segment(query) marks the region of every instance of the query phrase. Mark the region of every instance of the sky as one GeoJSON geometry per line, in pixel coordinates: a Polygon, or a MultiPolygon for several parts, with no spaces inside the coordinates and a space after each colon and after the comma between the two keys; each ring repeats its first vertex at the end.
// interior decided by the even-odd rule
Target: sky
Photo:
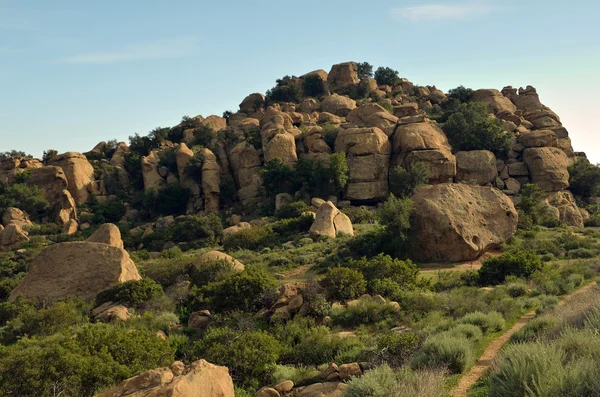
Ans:
{"type": "Polygon", "coordinates": [[[543,103],[555,111],[568,129],[576,151],[585,151],[592,162],[600,162],[600,135],[596,116],[600,109],[600,23],[600,2],[596,0],[387,0],[360,1],[352,0],[241,0],[197,1],[116,0],[93,1],[57,0],[0,0],[0,151],[19,149],[38,157],[47,149],[86,152],[99,142],[114,139],[125,141],[135,133],[144,135],[154,128],[177,125],[183,116],[221,114],[226,110],[236,111],[244,96],[273,88],[276,79],[286,75],[301,75],[320,68],[329,71],[333,64],[349,61],[366,61],[376,66],[390,66],[417,85],[434,85],[445,91],[460,85],[476,89],[535,86],[543,103]]]}

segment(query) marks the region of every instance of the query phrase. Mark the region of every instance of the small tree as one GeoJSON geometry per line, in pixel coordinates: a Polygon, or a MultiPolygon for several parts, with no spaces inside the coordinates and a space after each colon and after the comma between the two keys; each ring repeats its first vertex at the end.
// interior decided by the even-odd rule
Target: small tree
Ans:
{"type": "Polygon", "coordinates": [[[478,102],[471,102],[473,103],[461,104],[456,112],[451,115],[443,128],[452,146],[455,151],[483,150],[487,150],[499,153],[506,152],[510,146],[512,134],[505,131],[501,120],[489,117],[486,104],[478,102]]]}
{"type": "Polygon", "coordinates": [[[547,193],[541,190],[537,184],[525,184],[521,191],[521,201],[517,206],[519,213],[519,227],[522,229],[528,229],[535,225],[552,226],[558,226],[558,219],[551,213],[549,208],[544,202],[547,196],[547,193]]]}
{"type": "Polygon", "coordinates": [[[388,67],[379,67],[375,72],[374,76],[376,80],[379,85],[385,85],[394,86],[400,81],[399,72],[392,69],[388,67]]]}
{"type": "Polygon", "coordinates": [[[304,78],[303,77],[302,89],[303,87],[304,96],[317,98],[323,96],[325,93],[325,85],[322,79],[317,75],[310,75],[304,78]]]}
{"type": "Polygon", "coordinates": [[[329,268],[327,274],[321,282],[321,284],[326,291],[330,299],[346,300],[355,298],[363,294],[366,290],[366,282],[362,273],[356,270],[345,267],[329,268]]]}
{"type": "Polygon", "coordinates": [[[573,194],[585,197],[592,197],[600,194],[600,166],[591,164],[586,158],[578,158],[575,162],[570,165],[568,169],[570,177],[570,189],[573,193],[573,194]]]}
{"type": "Polygon", "coordinates": [[[358,66],[358,76],[360,80],[373,77],[373,66],[367,62],[361,62],[357,64],[358,66]]]}
{"type": "Polygon", "coordinates": [[[392,193],[388,199],[379,210],[378,217],[381,224],[385,226],[388,236],[394,243],[396,252],[400,254],[406,254],[407,246],[411,236],[410,233],[412,227],[411,222],[414,206],[413,201],[409,198],[397,198],[392,193]]]}
{"type": "Polygon", "coordinates": [[[531,250],[521,250],[513,252],[508,252],[503,254],[499,257],[489,259],[484,262],[479,272],[481,282],[486,285],[494,285],[503,283],[507,276],[512,276],[528,278],[532,276],[534,272],[541,270],[544,265],[540,256],[531,250]]]}
{"type": "Polygon", "coordinates": [[[417,162],[410,167],[410,171],[399,165],[393,168],[390,174],[390,178],[389,182],[390,186],[390,192],[398,197],[411,197],[415,189],[419,186],[427,183],[431,174],[429,167],[421,162],[417,162]]]}

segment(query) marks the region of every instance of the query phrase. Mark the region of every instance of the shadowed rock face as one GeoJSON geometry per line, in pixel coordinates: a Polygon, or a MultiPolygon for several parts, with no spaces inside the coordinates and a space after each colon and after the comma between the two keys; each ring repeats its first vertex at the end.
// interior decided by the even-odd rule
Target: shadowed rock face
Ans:
{"type": "Polygon", "coordinates": [[[68,182],[68,189],[78,205],[84,204],[87,200],[90,194],[95,191],[94,176],[94,168],[83,154],[75,152],[68,152],[51,158],[50,165],[61,167],[68,182]]]}
{"type": "Polygon", "coordinates": [[[95,397],[99,397],[203,397],[234,397],[234,389],[232,379],[226,367],[213,365],[204,360],[199,360],[187,366],[180,362],[175,362],[169,367],[160,368],[148,371],[135,377],[127,379],[114,388],[95,397]]]}
{"type": "Polygon", "coordinates": [[[70,242],[55,244],[42,251],[33,261],[27,275],[19,286],[12,291],[9,300],[13,300],[20,294],[42,301],[51,302],[70,296],[77,296],[87,299],[93,299],[100,291],[122,282],[141,279],[136,267],[126,250],[102,243],[89,242],[70,242]]]}
{"type": "Polygon", "coordinates": [[[493,188],[458,184],[441,184],[433,186],[426,186],[417,190],[413,197],[415,208],[416,225],[418,237],[414,253],[415,258],[422,260],[450,262],[472,260],[491,249],[499,246],[516,232],[518,217],[517,212],[511,200],[499,190],[493,188]]]}

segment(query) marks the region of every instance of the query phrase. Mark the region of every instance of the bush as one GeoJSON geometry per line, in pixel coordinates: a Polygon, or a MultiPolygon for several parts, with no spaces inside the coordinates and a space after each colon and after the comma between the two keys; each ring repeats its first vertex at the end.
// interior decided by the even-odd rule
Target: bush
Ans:
{"type": "Polygon", "coordinates": [[[195,258],[190,256],[191,257],[171,258],[167,259],[163,258],[145,261],[142,264],[138,265],[143,276],[151,279],[155,281],[165,288],[178,282],[183,280],[187,275],[189,267],[195,258]]]}
{"type": "MultiPolygon", "coordinates": [[[[266,271],[254,268],[250,268],[235,274],[221,281],[210,283],[196,290],[196,298],[199,302],[193,303],[193,305],[205,303],[213,310],[218,311],[229,311],[233,310],[252,311],[257,311],[266,305],[264,301],[274,291],[276,284],[275,279],[266,271]]],[[[195,310],[200,307],[194,307],[195,310]]]]}
{"type": "Polygon", "coordinates": [[[301,80],[297,78],[288,76],[285,76],[281,79],[276,79],[276,86],[266,92],[266,97],[267,103],[286,102],[292,102],[299,103],[303,97],[303,90],[300,84],[301,80]]]}
{"type": "Polygon", "coordinates": [[[216,261],[205,262],[198,264],[194,264],[190,266],[189,274],[191,283],[196,286],[199,287],[215,282],[221,282],[236,273],[231,262],[224,260],[218,260],[216,261]]]}
{"type": "Polygon", "coordinates": [[[112,199],[100,202],[95,195],[90,195],[86,203],[87,209],[93,214],[93,218],[92,222],[95,224],[112,223],[116,223],[122,219],[126,212],[126,208],[124,202],[119,199],[112,199]]]}
{"type": "Polygon", "coordinates": [[[230,251],[238,249],[243,249],[254,250],[264,246],[267,240],[273,237],[272,231],[269,228],[260,226],[256,226],[249,228],[240,230],[227,236],[223,241],[223,245],[226,250],[230,251]]]}
{"type": "Polygon", "coordinates": [[[196,242],[195,247],[199,248],[216,245],[219,242],[223,234],[223,227],[220,219],[217,214],[212,213],[208,215],[189,215],[182,219],[177,219],[171,230],[171,239],[175,242],[196,242]]]}
{"type": "Polygon", "coordinates": [[[326,88],[325,83],[320,76],[316,75],[310,75],[303,78],[302,87],[304,96],[309,97],[313,97],[318,98],[324,95],[326,88]]]}
{"type": "Polygon", "coordinates": [[[375,324],[391,318],[395,316],[397,309],[394,305],[387,303],[383,304],[380,302],[367,298],[361,298],[359,301],[345,308],[336,309],[332,309],[331,315],[334,324],[346,327],[355,327],[364,324],[375,324]]]}
{"type": "Polygon", "coordinates": [[[344,390],[344,397],[401,397],[405,396],[418,397],[437,397],[445,395],[444,378],[444,371],[412,371],[408,368],[404,368],[396,372],[386,365],[384,365],[365,372],[361,377],[352,378],[348,383],[348,387],[344,390]]]}
{"type": "Polygon", "coordinates": [[[367,62],[359,62],[358,64],[357,62],[358,70],[358,76],[360,80],[368,78],[371,78],[373,75],[373,66],[367,62]]]}
{"type": "Polygon", "coordinates": [[[578,196],[589,197],[597,196],[600,192],[600,167],[591,164],[587,158],[580,157],[568,167],[569,175],[569,190],[578,196]]]}
{"type": "Polygon", "coordinates": [[[557,330],[559,325],[557,320],[552,317],[545,316],[541,317],[538,317],[531,320],[520,330],[511,336],[510,342],[519,343],[532,342],[536,341],[548,333],[557,330]]]}
{"type": "Polygon", "coordinates": [[[376,211],[369,207],[365,206],[361,206],[357,207],[351,206],[352,207],[345,208],[341,210],[344,214],[348,216],[353,224],[373,224],[377,221],[376,211]]]}
{"type": "Polygon", "coordinates": [[[396,71],[388,67],[380,67],[374,72],[374,77],[376,80],[378,85],[386,85],[393,86],[397,84],[400,80],[398,71],[396,71]]]}
{"type": "Polygon", "coordinates": [[[521,190],[521,201],[517,207],[519,211],[519,228],[524,229],[530,229],[536,225],[554,227],[558,225],[558,220],[550,211],[548,206],[544,203],[547,193],[541,190],[537,184],[525,184],[521,190]]]}
{"type": "Polygon", "coordinates": [[[153,280],[149,278],[144,278],[140,280],[132,280],[118,284],[99,293],[96,298],[96,306],[109,301],[116,303],[121,303],[125,305],[130,305],[135,306],[161,297],[164,293],[161,286],[153,280]]]}
{"type": "Polygon", "coordinates": [[[396,198],[392,193],[379,210],[378,217],[379,221],[386,229],[389,238],[394,245],[395,250],[399,256],[407,256],[407,252],[410,245],[411,231],[412,226],[411,222],[414,209],[414,202],[409,198],[396,198]]]}
{"type": "Polygon", "coordinates": [[[483,313],[481,312],[473,312],[467,314],[463,317],[457,320],[459,324],[470,324],[478,326],[484,333],[501,331],[505,325],[505,321],[503,317],[500,313],[496,312],[483,313]]]}
{"type": "Polygon", "coordinates": [[[540,256],[533,251],[529,250],[521,250],[513,252],[507,252],[498,257],[487,259],[483,264],[479,272],[481,282],[488,285],[494,285],[503,283],[507,276],[513,276],[525,278],[531,277],[533,273],[542,269],[544,265],[540,256]]]}
{"type": "Polygon", "coordinates": [[[363,294],[366,289],[366,283],[364,279],[363,274],[358,271],[344,267],[329,268],[326,276],[321,282],[321,284],[326,291],[329,298],[330,299],[346,300],[355,298],[363,294]]]}
{"type": "Polygon", "coordinates": [[[283,347],[275,338],[264,331],[241,331],[228,328],[210,328],[201,340],[195,343],[195,357],[205,359],[213,364],[227,366],[233,379],[243,387],[256,388],[262,384],[268,383],[282,351],[283,347]]]}
{"type": "Polygon", "coordinates": [[[458,110],[449,117],[443,128],[454,151],[485,150],[493,151],[497,153],[502,153],[507,151],[511,142],[512,134],[505,132],[502,120],[490,117],[485,103],[474,102],[459,105],[458,110]]]}
{"type": "Polygon", "coordinates": [[[161,215],[180,215],[186,213],[187,205],[190,196],[190,192],[189,188],[181,187],[177,182],[158,189],[158,191],[152,190],[146,192],[143,205],[144,209],[152,215],[160,214],[161,215]]]}
{"type": "Polygon", "coordinates": [[[420,345],[420,340],[414,333],[409,331],[400,333],[392,331],[388,331],[388,332],[380,336],[377,342],[377,350],[382,361],[393,367],[400,367],[413,355],[420,345]]]}
{"type": "Polygon", "coordinates": [[[512,283],[508,285],[507,286],[507,292],[511,297],[516,298],[526,295],[528,289],[527,285],[518,283],[512,283]]]}
{"type": "Polygon", "coordinates": [[[403,198],[412,196],[416,188],[421,185],[426,184],[430,178],[431,172],[428,166],[420,162],[411,165],[409,170],[406,169],[399,165],[398,165],[391,170],[389,178],[390,192],[397,197],[403,198]]]}
{"type": "Polygon", "coordinates": [[[24,183],[14,183],[7,187],[4,187],[0,182],[0,214],[3,214],[6,209],[10,207],[15,207],[24,211],[34,220],[40,220],[50,208],[49,202],[45,199],[43,190],[37,186],[30,186],[24,183]]]}
{"type": "Polygon", "coordinates": [[[459,324],[455,326],[448,331],[447,332],[451,335],[458,337],[462,337],[467,339],[473,342],[478,342],[483,338],[483,334],[481,328],[474,324],[462,323],[464,324],[459,324]]]}
{"type": "Polygon", "coordinates": [[[412,369],[436,369],[441,370],[446,369],[451,373],[457,374],[465,371],[474,361],[474,353],[470,342],[465,338],[458,337],[445,334],[441,334],[430,337],[426,340],[422,347],[416,354],[411,363],[412,369]]]}
{"type": "Polygon", "coordinates": [[[310,207],[302,201],[298,201],[282,205],[279,209],[276,210],[275,215],[277,218],[282,219],[296,218],[301,216],[305,211],[310,211],[310,207]]]}
{"type": "MultiPolygon", "coordinates": [[[[390,280],[397,284],[399,287],[404,289],[413,287],[415,285],[418,273],[418,269],[416,265],[409,260],[404,261],[396,259],[382,253],[370,259],[364,257],[359,260],[349,260],[347,267],[358,270],[369,283],[368,288],[370,292],[374,292],[374,282],[378,280],[390,280]]],[[[380,288],[383,286],[381,281],[375,284],[380,288]]],[[[388,286],[390,282],[385,282],[388,286]]]]}

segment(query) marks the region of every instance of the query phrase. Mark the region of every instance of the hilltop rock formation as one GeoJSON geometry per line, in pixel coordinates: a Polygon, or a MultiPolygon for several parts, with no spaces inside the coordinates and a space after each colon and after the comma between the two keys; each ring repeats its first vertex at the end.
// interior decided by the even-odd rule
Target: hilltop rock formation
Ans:
{"type": "Polygon", "coordinates": [[[518,214],[511,200],[497,189],[463,184],[442,184],[433,186],[420,187],[413,196],[415,211],[417,235],[417,244],[413,252],[415,257],[421,260],[451,262],[471,260],[490,250],[499,246],[516,232],[518,214]]]}
{"type": "MultiPolygon", "coordinates": [[[[75,201],[77,205],[81,205],[85,203],[91,193],[97,192],[97,188],[94,179],[94,168],[83,154],[75,152],[68,152],[54,157],[50,160],[50,165],[61,167],[68,182],[68,189],[75,201]]],[[[60,177],[57,172],[57,176],[60,177]]]]}
{"type": "Polygon", "coordinates": [[[181,362],[175,362],[171,366],[151,370],[122,382],[114,388],[106,392],[96,395],[96,397],[222,397],[234,397],[234,388],[232,379],[227,368],[211,364],[204,360],[200,360],[186,366],[181,362]]]}
{"type": "Polygon", "coordinates": [[[141,279],[137,269],[127,252],[122,248],[123,244],[120,238],[120,233],[117,227],[109,224],[103,226],[85,242],[71,242],[54,244],[42,251],[33,261],[26,276],[20,285],[11,292],[9,300],[13,300],[20,294],[45,302],[52,302],[70,296],[77,296],[87,299],[93,299],[100,291],[122,282],[141,279]]]}

